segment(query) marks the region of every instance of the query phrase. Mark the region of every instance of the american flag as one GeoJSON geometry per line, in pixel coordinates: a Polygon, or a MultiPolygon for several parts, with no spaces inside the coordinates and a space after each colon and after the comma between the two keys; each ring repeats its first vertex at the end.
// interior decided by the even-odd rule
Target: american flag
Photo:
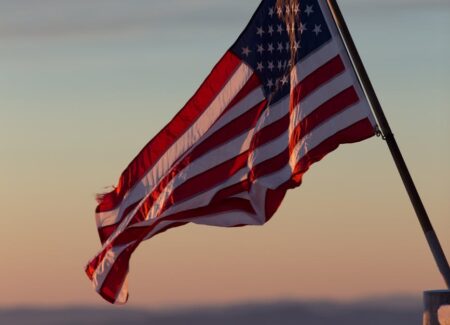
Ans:
{"type": "Polygon", "coordinates": [[[102,245],[100,252],[87,264],[86,272],[100,295],[111,303],[125,303],[128,298],[127,278],[130,256],[141,242],[169,229],[190,223],[227,227],[264,224],[274,215],[288,189],[300,186],[303,175],[313,163],[318,161],[341,144],[360,141],[375,135],[376,123],[331,14],[325,0],[284,1],[263,0],[243,32],[233,46],[227,51],[195,94],[174,118],[147,144],[121,175],[118,185],[113,191],[100,197],[96,213],[96,221],[102,245]]]}

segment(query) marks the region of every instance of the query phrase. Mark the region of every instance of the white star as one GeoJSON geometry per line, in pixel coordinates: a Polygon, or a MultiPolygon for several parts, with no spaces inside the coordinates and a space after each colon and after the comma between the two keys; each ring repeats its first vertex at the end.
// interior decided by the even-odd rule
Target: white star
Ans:
{"type": "Polygon", "coordinates": [[[307,30],[306,23],[305,24],[301,23],[300,24],[300,25],[298,29],[298,30],[302,35],[303,33],[303,32],[307,30]]]}
{"type": "Polygon", "coordinates": [[[291,11],[290,7],[288,6],[290,5],[285,5],[286,16],[287,15],[289,15],[291,11]]]}
{"type": "Polygon", "coordinates": [[[273,43],[269,43],[268,46],[267,52],[268,51],[272,54],[274,50],[274,48],[273,43]]]}
{"type": "Polygon", "coordinates": [[[257,51],[261,56],[264,51],[264,48],[262,44],[259,44],[257,47],[257,51]]]}
{"type": "Polygon", "coordinates": [[[307,5],[305,11],[305,12],[309,17],[310,15],[310,14],[314,13],[313,6],[311,5],[307,5]]]}
{"type": "Polygon", "coordinates": [[[271,71],[273,71],[274,67],[273,61],[269,61],[268,64],[268,69],[271,71]]]}
{"type": "Polygon", "coordinates": [[[269,11],[268,15],[272,18],[274,14],[274,9],[272,6],[269,10],[269,11]]]}
{"type": "Polygon", "coordinates": [[[269,25],[268,28],[268,33],[272,36],[274,32],[274,30],[273,25],[269,25]]]}
{"type": "Polygon", "coordinates": [[[263,27],[258,27],[257,30],[257,36],[258,34],[261,38],[263,36],[264,32],[263,27]]]}
{"type": "Polygon", "coordinates": [[[242,54],[248,57],[251,52],[253,52],[248,48],[250,47],[246,47],[242,48],[242,54]]]}
{"type": "Polygon", "coordinates": [[[273,80],[271,79],[269,79],[267,84],[268,88],[272,88],[274,85],[273,80]]]}
{"type": "Polygon", "coordinates": [[[295,15],[299,15],[298,14],[300,11],[299,5],[297,4],[295,4],[294,7],[293,11],[295,15]]]}
{"type": "Polygon", "coordinates": [[[281,17],[283,13],[283,9],[280,5],[280,7],[277,7],[277,12],[278,16],[280,16],[281,17]]]}
{"type": "Polygon", "coordinates": [[[317,37],[318,35],[318,34],[322,32],[321,27],[321,25],[315,25],[315,27],[313,31],[316,35],[317,37]]]}
{"type": "Polygon", "coordinates": [[[261,72],[263,72],[261,71],[265,68],[264,67],[262,62],[258,62],[257,65],[257,70],[261,72]]]}
{"type": "Polygon", "coordinates": [[[288,79],[287,75],[284,75],[282,79],[281,78],[281,82],[283,86],[288,83],[288,79]]]}
{"type": "Polygon", "coordinates": [[[278,61],[277,69],[278,68],[280,70],[282,70],[283,65],[282,61],[278,61]]]}
{"type": "Polygon", "coordinates": [[[295,40],[293,48],[296,53],[298,50],[299,48],[300,50],[301,46],[300,42],[296,41],[295,40]]]}
{"type": "Polygon", "coordinates": [[[277,32],[281,34],[282,34],[282,33],[284,30],[282,25],[280,23],[277,27],[277,32]]]}
{"type": "Polygon", "coordinates": [[[284,49],[284,48],[283,44],[279,42],[278,45],[278,46],[277,50],[281,52],[279,53],[282,53],[284,49]]]}

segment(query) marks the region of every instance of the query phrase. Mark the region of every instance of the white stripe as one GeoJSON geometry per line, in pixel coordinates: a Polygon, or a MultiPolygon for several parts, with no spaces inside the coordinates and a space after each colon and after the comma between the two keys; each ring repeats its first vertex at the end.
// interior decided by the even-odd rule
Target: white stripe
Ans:
{"type": "MultiPolygon", "coordinates": [[[[195,144],[189,152],[209,138],[209,136],[235,119],[244,114],[264,100],[264,95],[260,87],[250,93],[240,101],[231,109],[227,112],[208,130],[203,138],[195,144]]],[[[117,223],[120,219],[119,210],[123,211],[130,205],[126,205],[126,200],[130,201],[130,197],[126,199],[124,199],[122,206],[114,210],[109,211],[96,214],[97,227],[100,228],[117,223]]],[[[281,114],[273,114],[276,116],[281,114]]]]}
{"type": "Polygon", "coordinates": [[[234,158],[249,149],[254,133],[254,128],[222,145],[213,149],[198,159],[187,165],[183,170],[179,172],[176,178],[178,180],[174,183],[175,188],[181,185],[196,176],[214,168],[225,162],[234,158]]]}
{"type": "Polygon", "coordinates": [[[366,103],[358,103],[335,115],[333,118],[329,119],[317,127],[302,139],[295,147],[290,158],[290,164],[293,168],[300,159],[304,157],[310,150],[318,146],[324,141],[335,134],[368,117],[364,109],[366,103]]]}
{"type": "MultiPolygon", "coordinates": [[[[337,46],[332,40],[320,48],[301,60],[291,72],[291,81],[294,83],[290,86],[293,89],[306,78],[333,58],[337,56],[337,46]]],[[[289,114],[290,103],[291,99],[290,94],[275,103],[269,105],[260,118],[257,125],[257,130],[260,130],[270,125],[289,114]]],[[[268,143],[265,147],[258,148],[257,152],[252,152],[249,160],[253,166],[279,153],[284,150],[283,141],[286,141],[287,133],[285,133],[277,138],[277,145],[272,142],[268,143]],[[270,148],[265,154],[261,154],[265,148],[270,148]]],[[[310,113],[319,106],[316,103],[321,102],[322,103],[330,97],[321,98],[329,88],[337,87],[334,85],[326,88],[311,99],[302,103],[305,107],[305,112],[310,113]]],[[[336,83],[345,81],[339,79],[336,83]]]]}
{"type": "MultiPolygon", "coordinates": [[[[298,81],[294,84],[292,84],[291,88],[295,88],[301,82],[315,71],[324,65],[333,58],[338,55],[334,42],[330,41],[304,59],[301,60],[291,72],[291,76],[296,75],[291,78],[298,81]]],[[[275,103],[269,105],[258,123],[257,130],[259,130],[273,123],[283,117],[289,112],[290,94],[275,103]]],[[[311,108],[315,109],[317,106],[311,108]]]]}
{"type": "MultiPolygon", "coordinates": [[[[304,99],[295,107],[293,112],[291,115],[290,128],[289,126],[290,132],[287,130],[281,135],[269,142],[257,148],[252,154],[250,161],[252,162],[252,166],[256,166],[258,164],[279,154],[286,149],[286,146],[289,142],[290,134],[301,121],[302,120],[327,101],[352,85],[352,81],[349,74],[344,73],[336,77],[329,82],[324,84],[304,99]]],[[[289,115],[289,103],[283,102],[286,107],[276,107],[275,112],[282,111],[289,115]]]]}
{"type": "Polygon", "coordinates": [[[335,40],[337,47],[345,66],[347,71],[351,71],[352,77],[355,81],[354,87],[357,92],[358,96],[362,102],[366,102],[366,106],[361,108],[362,109],[366,110],[366,114],[371,123],[374,128],[378,125],[371,109],[365,93],[362,88],[356,73],[345,45],[339,32],[336,25],[335,21],[328,5],[327,0],[318,0],[318,3],[324,16],[326,22],[332,36],[332,39],[335,40]]]}
{"type": "Polygon", "coordinates": [[[92,283],[97,292],[99,292],[107,276],[115,262],[118,257],[125,249],[135,242],[135,240],[125,245],[117,246],[112,248],[108,250],[103,259],[93,274],[93,278],[92,283]]]}
{"type": "MultiPolygon", "coordinates": [[[[146,220],[158,217],[167,200],[175,189],[196,176],[208,170],[217,166],[226,161],[231,159],[248,150],[253,136],[254,129],[253,129],[232,140],[212,150],[200,158],[187,165],[186,168],[178,172],[178,173],[161,192],[149,211],[146,220]]],[[[133,217],[148,196],[149,197],[153,192],[148,192],[146,197],[141,200],[140,204],[133,209],[120,224],[116,230],[108,239],[104,244],[104,247],[110,243],[121,232],[125,230],[133,217]]],[[[232,181],[233,177],[229,180],[232,181]]]]}
{"type": "Polygon", "coordinates": [[[261,87],[258,87],[250,93],[229,110],[221,117],[217,121],[208,131],[205,135],[202,140],[203,141],[208,137],[221,128],[225,126],[232,121],[245,113],[260,103],[265,99],[263,91],[261,87]]]}
{"type": "Polygon", "coordinates": [[[297,144],[290,158],[289,165],[269,175],[262,177],[255,181],[270,189],[275,189],[290,179],[296,164],[310,151],[335,134],[360,121],[368,117],[363,109],[365,103],[357,103],[357,104],[345,110],[316,128],[303,138],[301,142],[297,144]]]}
{"type": "MultiPolygon", "coordinates": [[[[173,191],[196,176],[218,166],[222,163],[231,159],[248,150],[253,136],[253,128],[250,131],[221,146],[214,149],[198,159],[187,165],[185,169],[181,170],[166,186],[162,191],[150,209],[146,219],[153,219],[160,216],[160,210],[164,207],[166,200],[168,200],[173,191]]],[[[235,177],[230,177],[228,181],[220,185],[223,186],[227,184],[231,185],[238,181],[242,176],[238,175],[239,179],[235,181],[235,177]]],[[[175,213],[170,209],[163,214],[166,215],[175,213]]],[[[200,206],[204,205],[204,198],[199,198],[203,202],[200,206]]],[[[212,199],[213,192],[208,201],[212,199]]],[[[124,226],[121,224],[121,230],[124,226]]],[[[136,209],[132,214],[134,215],[136,209]]]]}
{"type": "Polygon", "coordinates": [[[292,116],[291,123],[297,124],[298,122],[311,114],[314,110],[322,105],[326,102],[340,93],[344,90],[354,85],[354,81],[352,79],[351,74],[347,71],[338,75],[328,82],[323,84],[313,92],[303,99],[301,101],[295,108],[295,112],[293,112],[292,116]]]}
{"type": "Polygon", "coordinates": [[[199,217],[192,219],[192,223],[206,225],[221,227],[230,227],[238,225],[263,225],[265,222],[265,218],[263,214],[252,214],[248,213],[238,210],[228,211],[220,213],[199,217]]]}
{"type": "MultiPolygon", "coordinates": [[[[246,135],[247,142],[242,142],[242,137],[236,139],[224,147],[217,148],[198,160],[189,165],[183,173],[180,173],[180,177],[166,188],[150,212],[149,216],[157,216],[162,205],[169,198],[172,191],[185,182],[199,174],[213,168],[221,163],[238,155],[237,151],[233,148],[240,148],[242,152],[248,149],[250,142],[252,133],[248,136],[246,135]]],[[[328,83],[324,84],[309,96],[304,99],[300,104],[296,106],[296,111],[302,108],[302,115],[307,116],[323,103],[331,98],[325,96],[333,96],[352,85],[352,80],[348,74],[341,74],[328,83]]],[[[273,141],[259,148],[250,155],[250,168],[267,159],[271,158],[285,150],[286,146],[289,142],[289,133],[287,129],[283,134],[273,141]]],[[[269,122],[275,121],[289,113],[289,96],[267,109],[258,125],[259,128],[267,126],[269,122]]],[[[311,70],[307,62],[300,68],[306,71],[311,70]]],[[[330,57],[336,57],[330,53],[327,57],[323,51],[322,56],[326,61],[330,57]]],[[[315,66],[322,66],[315,63],[315,66]]],[[[301,114],[292,114],[296,116],[301,114]]],[[[302,79],[306,78],[305,74],[302,79]]],[[[294,123],[293,128],[296,128],[294,123]]]]}
{"type": "MultiPolygon", "coordinates": [[[[343,75],[339,84],[339,77],[325,85],[303,100],[296,108],[295,117],[291,122],[290,128],[294,129],[296,125],[322,103],[332,97],[330,91],[339,92],[353,84],[361,100],[359,103],[334,116],[317,127],[307,135],[296,146],[288,164],[282,170],[256,180],[252,187],[251,200],[257,214],[249,214],[239,210],[182,220],[172,221],[162,221],[146,238],[150,238],[156,233],[174,222],[187,221],[203,224],[226,227],[241,224],[261,224],[265,222],[264,212],[265,197],[267,188],[276,188],[291,178],[293,169],[300,159],[327,139],[342,130],[367,117],[376,125],[363,92],[359,86],[348,57],[334,25],[325,0],[319,1],[335,41],[330,42],[297,65],[291,77],[296,83],[340,53],[350,77],[343,75]]],[[[140,199],[152,190],[166,174],[172,165],[203,137],[219,129],[221,124],[226,125],[226,116],[231,120],[254,105],[247,104],[241,106],[242,112],[232,110],[216,123],[217,119],[229,103],[248,80],[252,73],[246,65],[241,65],[227,85],[199,119],[191,127],[163,156],[147,174],[125,197],[118,210],[97,214],[97,223],[102,226],[114,223],[126,207],[140,199]]],[[[191,165],[174,179],[161,196],[165,200],[175,188],[202,171],[211,168],[211,163],[217,164],[238,151],[248,147],[251,136],[242,136],[212,151],[191,165]],[[231,145],[237,145],[236,149],[231,149],[231,145]]],[[[241,179],[245,179],[248,172],[248,165],[235,175],[216,187],[178,204],[165,211],[161,217],[179,211],[205,206],[219,190],[235,183],[241,179]]],[[[99,291],[117,259],[125,249],[135,242],[113,248],[107,251],[106,255],[93,274],[93,284],[99,291]]],[[[274,122],[286,115],[286,107],[289,111],[289,96],[268,109],[257,130],[274,122]]],[[[286,148],[289,137],[285,134],[271,143],[271,147],[278,146],[286,148]]],[[[119,302],[125,302],[127,287],[126,281],[115,299],[119,302]]],[[[129,217],[120,226],[115,236],[128,226],[129,217]]],[[[249,103],[260,99],[262,94],[259,88],[259,94],[249,99],[249,103]]],[[[151,224],[155,220],[148,220],[137,225],[140,226],[151,224]]],[[[273,157],[277,151],[266,151],[268,158],[273,157]]],[[[249,193],[241,193],[246,197],[249,193]]]]}
{"type": "MultiPolygon", "coordinates": [[[[152,191],[158,183],[154,183],[156,179],[159,181],[164,175],[175,160],[180,158],[185,152],[176,156],[175,148],[179,148],[182,146],[177,144],[188,134],[195,134],[195,124],[208,122],[215,123],[206,117],[198,120],[183,137],[178,140],[168,151],[170,157],[166,159],[162,159],[167,155],[166,153],[149,173],[152,177],[148,176],[138,183],[135,186],[124,198],[121,205],[115,210],[97,214],[96,218],[98,227],[103,227],[117,223],[122,217],[122,213],[127,207],[143,197],[147,193],[152,191]],[[155,175],[153,174],[155,170],[160,171],[155,175]]],[[[298,63],[295,69],[296,73],[300,75],[300,81],[337,55],[337,45],[334,41],[330,41],[319,49],[298,63]]],[[[259,88],[252,92],[219,120],[213,125],[207,133],[209,135],[216,131],[241,114],[244,113],[261,101],[264,97],[262,90],[259,88]]],[[[290,97],[286,96],[285,98],[279,101],[265,111],[258,125],[258,129],[266,126],[280,119],[288,113],[290,97]]],[[[226,108],[228,104],[221,107],[220,113],[213,111],[216,117],[220,116],[221,112],[226,108]]],[[[247,82],[252,73],[247,67],[247,77],[243,83],[247,82]]],[[[213,102],[210,107],[205,112],[202,117],[213,107],[218,104],[213,102]]],[[[199,138],[193,137],[192,143],[198,142],[199,138]]],[[[229,80],[234,83],[234,77],[229,80]]]]}
{"type": "Polygon", "coordinates": [[[294,70],[297,75],[300,76],[298,79],[300,83],[304,78],[312,73],[318,69],[326,63],[335,57],[340,53],[338,45],[333,38],[332,39],[316,50],[312,52],[307,56],[298,62],[294,70]]]}
{"type": "Polygon", "coordinates": [[[222,189],[235,184],[247,178],[248,168],[246,167],[240,170],[234,175],[228,178],[225,182],[218,184],[212,188],[208,189],[204,192],[180,202],[177,202],[176,204],[160,214],[160,210],[174,189],[173,184],[176,180],[175,178],[172,183],[168,185],[160,195],[150,211],[146,220],[136,224],[130,227],[144,227],[152,224],[155,220],[186,210],[203,207],[208,205],[214,197],[214,195],[222,189]]]}
{"type": "MultiPolygon", "coordinates": [[[[132,204],[143,198],[147,193],[151,192],[168,171],[175,161],[179,159],[183,154],[197,142],[214,123],[221,114],[250,78],[253,73],[247,65],[241,64],[222,90],[205,111],[179,139],[174,143],[154,166],[149,171],[125,196],[117,210],[99,213],[96,216],[98,227],[102,227],[113,224],[119,221],[124,210],[132,204]]],[[[248,101],[254,100],[260,94],[254,93],[252,98],[248,101]]]]}
{"type": "Polygon", "coordinates": [[[219,227],[231,227],[243,224],[250,225],[262,225],[265,221],[262,217],[239,210],[231,210],[225,212],[210,214],[203,216],[199,217],[182,219],[174,221],[168,220],[162,221],[146,236],[144,240],[148,240],[160,231],[166,227],[172,224],[182,222],[190,222],[195,224],[204,225],[214,226],[219,227]]]}
{"type": "Polygon", "coordinates": [[[121,288],[116,296],[116,299],[114,303],[120,305],[120,304],[124,304],[127,302],[128,294],[128,275],[127,275],[124,280],[121,288]]]}

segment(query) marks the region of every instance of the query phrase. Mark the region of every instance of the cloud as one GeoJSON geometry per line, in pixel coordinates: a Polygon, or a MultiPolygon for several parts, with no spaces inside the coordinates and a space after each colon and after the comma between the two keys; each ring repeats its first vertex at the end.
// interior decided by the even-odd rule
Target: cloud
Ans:
{"type": "Polygon", "coordinates": [[[0,0],[0,38],[5,39],[35,37],[63,37],[105,34],[114,34],[120,32],[154,28],[162,24],[167,28],[182,29],[196,24],[199,20],[204,24],[209,22],[215,25],[232,24],[235,17],[240,17],[238,7],[252,10],[252,4],[240,5],[238,1],[233,0],[228,2],[223,0],[215,2],[204,0],[192,0],[188,1],[172,0],[159,1],[129,0],[125,1],[117,0],[79,0],[75,1],[69,0],[0,0]]]}

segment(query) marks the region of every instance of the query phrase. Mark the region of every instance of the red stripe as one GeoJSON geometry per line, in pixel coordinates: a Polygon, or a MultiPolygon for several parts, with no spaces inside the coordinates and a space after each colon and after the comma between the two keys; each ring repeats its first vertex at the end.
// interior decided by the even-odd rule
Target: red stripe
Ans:
{"type": "Polygon", "coordinates": [[[261,112],[266,106],[266,101],[264,100],[246,112],[230,122],[206,139],[199,145],[197,146],[189,156],[188,162],[194,161],[213,149],[228,142],[254,127],[257,122],[261,112]]]}
{"type": "Polygon", "coordinates": [[[137,240],[139,242],[143,240],[151,231],[163,221],[179,221],[185,219],[189,219],[197,217],[211,215],[219,213],[223,213],[229,211],[241,211],[252,214],[256,214],[250,202],[247,200],[239,198],[228,198],[218,202],[212,202],[208,206],[187,210],[158,219],[152,224],[148,226],[127,228],[107,246],[93,259],[90,261],[86,268],[86,273],[91,280],[93,279],[93,275],[108,251],[114,246],[124,245],[137,240]]]}
{"type": "Polygon", "coordinates": [[[295,107],[301,100],[305,98],[322,85],[335,77],[339,74],[345,71],[345,67],[343,62],[339,55],[338,55],[317,69],[305,78],[292,90],[291,95],[291,112],[295,107]]]}
{"type": "Polygon", "coordinates": [[[187,199],[195,196],[225,181],[234,175],[247,164],[249,151],[246,151],[233,158],[192,178],[175,189],[171,194],[164,205],[162,211],[166,210],[175,204],[187,199]]]}
{"type": "MultiPolygon", "coordinates": [[[[129,270],[129,262],[131,255],[138,246],[140,242],[136,242],[129,246],[122,252],[119,255],[116,259],[113,265],[106,276],[104,281],[98,291],[99,293],[104,299],[113,304],[116,302],[116,298],[120,291],[122,287],[129,270]]],[[[127,298],[128,301],[128,295],[127,298]]]]}
{"type": "Polygon", "coordinates": [[[117,188],[113,191],[102,196],[96,211],[103,212],[111,210],[118,206],[127,192],[136,184],[161,157],[191,126],[194,121],[197,120],[215,98],[241,63],[238,57],[228,51],[215,67],[196,93],[170,122],[147,144],[133,161],[129,165],[121,175],[117,188]]]}
{"type": "MultiPolygon", "coordinates": [[[[114,224],[103,227],[99,227],[98,230],[99,236],[102,244],[104,244],[106,241],[113,233],[117,228],[117,227],[120,222],[114,224]]],[[[139,201],[132,204],[128,207],[126,208],[122,214],[122,219],[125,217],[136,208],[140,201],[139,201]]]]}
{"type": "Polygon", "coordinates": [[[252,142],[252,150],[253,150],[275,139],[285,132],[289,128],[290,118],[289,113],[282,117],[282,118],[263,128],[256,133],[255,132],[254,138],[252,142]]]}
{"type": "MultiPolygon", "coordinates": [[[[156,220],[152,225],[138,228],[127,228],[115,241],[114,245],[117,246],[136,241],[122,252],[117,258],[115,263],[110,269],[99,291],[103,298],[112,303],[116,301],[116,296],[121,288],[124,280],[128,272],[129,266],[129,260],[132,253],[140,243],[158,225],[163,221],[173,221],[176,223],[164,227],[152,236],[153,237],[171,228],[183,225],[188,222],[177,222],[178,220],[189,219],[197,217],[213,216],[218,213],[222,213],[234,211],[241,211],[247,213],[256,214],[250,202],[247,200],[236,198],[231,198],[222,201],[221,203],[216,202],[205,207],[182,211],[182,212],[156,220]]],[[[86,270],[88,276],[92,281],[95,270],[99,264],[95,265],[91,264],[86,270]]],[[[238,224],[230,227],[242,226],[238,224]]],[[[109,245],[108,250],[112,248],[112,245],[109,245]]],[[[100,261],[103,259],[95,259],[100,261]]]]}
{"type": "MultiPolygon", "coordinates": [[[[165,201],[165,206],[161,209],[161,213],[173,205],[173,202],[178,202],[183,197],[192,196],[199,192],[204,191],[207,187],[224,181],[228,178],[233,175],[247,163],[248,155],[248,150],[238,156],[223,163],[208,171],[193,178],[189,186],[183,185],[179,187],[177,193],[173,192],[169,199],[165,201]]],[[[129,225],[135,224],[145,219],[154,202],[158,197],[162,190],[154,193],[150,196],[149,196],[133,218],[129,225]]],[[[103,248],[102,252],[97,255],[89,264],[86,270],[88,274],[92,274],[105,256],[107,251],[114,245],[116,245],[117,238],[107,246],[103,248]]],[[[118,237],[124,236],[122,232],[118,237]]],[[[128,228],[123,232],[127,232],[128,228]]],[[[134,237],[126,237],[130,239],[134,237]]],[[[116,228],[119,225],[115,225],[116,228]]]]}
{"type": "MultiPolygon", "coordinates": [[[[249,201],[235,198],[224,201],[220,204],[215,204],[202,208],[184,211],[181,213],[162,219],[160,219],[153,225],[137,230],[138,233],[131,235],[131,238],[123,238],[125,243],[138,239],[137,241],[125,249],[118,257],[106,276],[104,281],[100,288],[99,292],[102,297],[110,303],[114,303],[128,273],[129,267],[129,261],[132,253],[140,243],[161,221],[187,219],[202,216],[214,216],[215,214],[239,210],[248,213],[255,213],[249,201]]],[[[175,222],[166,226],[153,235],[153,237],[172,228],[187,224],[188,222],[175,222]]],[[[233,227],[242,226],[241,224],[230,226],[233,227]]],[[[119,241],[116,245],[120,245],[119,241]]]]}
{"type": "Polygon", "coordinates": [[[290,143],[290,151],[292,152],[293,149],[302,138],[311,132],[315,128],[332,117],[357,103],[359,99],[358,95],[353,87],[349,87],[327,101],[317,108],[297,125],[291,134],[290,143]]]}
{"type": "Polygon", "coordinates": [[[216,193],[211,201],[211,203],[218,202],[234,195],[244,192],[248,192],[250,188],[250,185],[248,179],[245,179],[238,183],[222,189],[220,190],[216,193]]]}
{"type": "MultiPolygon", "coordinates": [[[[183,159],[164,179],[147,199],[143,203],[132,223],[140,222],[146,218],[154,203],[167,186],[173,179],[176,176],[193,161],[212,149],[228,141],[254,126],[261,111],[267,105],[264,101],[236,120],[231,122],[222,129],[216,132],[214,137],[205,141],[198,149],[194,150],[192,154],[183,159]]],[[[206,190],[224,181],[241,169],[247,162],[248,152],[243,152],[237,156],[190,179],[175,189],[167,200],[162,211],[164,211],[174,204],[172,202],[179,202],[206,190]]]]}
{"type": "Polygon", "coordinates": [[[308,170],[312,164],[319,161],[329,153],[337,149],[339,145],[343,144],[359,142],[369,138],[375,135],[375,132],[372,124],[368,118],[365,118],[338,132],[331,136],[316,147],[312,149],[296,164],[291,181],[287,183],[282,187],[286,189],[296,187],[300,185],[303,176],[308,170]]]}
{"type": "Polygon", "coordinates": [[[250,173],[252,180],[274,172],[282,168],[287,164],[288,164],[292,149],[302,138],[314,130],[318,126],[338,113],[343,111],[358,101],[358,97],[353,87],[351,87],[346,89],[323,104],[317,108],[299,123],[299,125],[295,128],[290,140],[290,148],[286,147],[281,153],[255,166],[250,173]]]}
{"type": "MultiPolygon", "coordinates": [[[[165,188],[178,174],[191,163],[213,149],[224,144],[234,138],[247,131],[255,125],[261,112],[266,106],[266,100],[260,103],[245,113],[235,119],[217,131],[195,148],[192,153],[185,157],[163,178],[153,192],[147,197],[131,222],[132,225],[145,219],[154,203],[165,188]]],[[[117,228],[120,223],[119,221],[113,225],[105,227],[101,227],[98,229],[100,237],[104,240],[108,238],[117,228]]],[[[126,216],[125,212],[122,216],[126,216]]]]}
{"type": "MultiPolygon", "coordinates": [[[[192,154],[185,158],[160,184],[157,189],[146,201],[131,224],[144,220],[156,200],[162,191],[178,172],[185,168],[188,164],[208,151],[229,139],[234,135],[243,132],[249,124],[253,125],[259,116],[259,110],[265,106],[265,101],[259,107],[255,107],[215,133],[195,149],[192,154]]],[[[352,87],[345,90],[319,107],[299,124],[294,132],[295,139],[302,137],[323,121],[358,101],[358,96],[352,87]]],[[[293,95],[295,101],[300,101],[318,88],[321,84],[330,80],[345,69],[340,57],[336,56],[304,79],[296,88],[293,95]]],[[[252,147],[263,145],[284,132],[289,125],[289,115],[286,116],[261,130],[256,136],[252,147]]],[[[259,177],[277,170],[283,168],[289,159],[290,151],[285,151],[265,163],[255,167],[252,172],[252,177],[259,177]]],[[[174,191],[168,202],[176,202],[183,199],[183,196],[176,198],[177,191],[187,193],[193,196],[193,188],[201,190],[201,185],[209,184],[208,173],[204,173],[206,178],[199,177],[187,182],[174,191]]],[[[246,92],[250,92],[258,84],[258,80],[253,78],[247,84],[252,86],[246,87],[246,92]]],[[[109,235],[114,227],[107,229],[109,235]]],[[[294,102],[295,107],[299,102],[294,102]]],[[[244,95],[238,97],[243,99],[244,95]]]]}
{"type": "MultiPolygon", "coordinates": [[[[310,150],[297,164],[292,177],[288,182],[281,186],[273,193],[269,192],[269,199],[266,199],[266,215],[267,221],[273,215],[282,199],[283,193],[287,189],[296,187],[301,184],[302,177],[312,164],[320,160],[326,155],[336,149],[340,144],[358,142],[374,136],[374,129],[370,121],[366,118],[339,132],[333,135],[316,147],[310,150]]],[[[230,203],[234,201],[240,202],[245,201],[248,203],[247,210],[241,206],[242,211],[254,213],[250,203],[246,200],[236,198],[232,198],[221,202],[213,201],[209,207],[188,210],[160,219],[150,226],[140,228],[128,228],[120,235],[116,239],[112,244],[107,247],[94,259],[90,263],[86,269],[86,272],[91,279],[94,272],[103,259],[107,252],[112,246],[121,245],[146,236],[160,222],[164,220],[172,220],[183,219],[220,212],[220,210],[225,211],[228,209],[237,210],[236,206],[230,203]]]]}
{"type": "Polygon", "coordinates": [[[241,211],[252,214],[256,214],[250,202],[247,200],[239,198],[228,198],[219,202],[215,202],[203,207],[186,210],[158,219],[149,226],[137,227],[139,226],[128,228],[114,240],[113,246],[118,246],[127,244],[135,240],[143,241],[161,222],[170,221],[178,221],[211,215],[231,211],[241,211]]]}
{"type": "MultiPolygon", "coordinates": [[[[245,123],[250,123],[247,119],[253,115],[254,111],[245,114],[234,121],[234,125],[229,124],[227,128],[223,128],[207,139],[199,146],[198,146],[190,156],[185,158],[172,172],[161,181],[157,195],[152,194],[148,201],[144,203],[143,208],[134,219],[133,223],[141,221],[145,218],[154,201],[159,195],[161,191],[161,187],[164,188],[173,178],[181,170],[185,168],[187,164],[202,155],[207,151],[220,144],[221,139],[223,141],[232,138],[229,136],[245,129],[245,123]],[[230,129],[234,129],[232,133],[230,129]]],[[[326,63],[303,80],[295,89],[293,95],[294,100],[299,101],[311,93],[322,83],[331,79],[345,68],[339,55],[326,63]]],[[[255,138],[255,141],[252,147],[263,145],[281,134],[288,126],[290,117],[287,116],[261,130],[255,138]]],[[[252,91],[260,84],[258,77],[254,74],[244,87],[234,99],[226,110],[233,106],[241,100],[252,91]]],[[[104,229],[99,229],[99,234],[103,241],[111,235],[117,227],[118,222],[116,225],[109,226],[104,229]]],[[[298,105],[295,101],[293,105],[298,105]]]]}
{"type": "Polygon", "coordinates": [[[261,85],[260,79],[259,78],[257,74],[253,74],[250,78],[246,84],[240,91],[237,96],[233,99],[225,110],[224,110],[219,118],[221,117],[233,107],[237,104],[249,94],[261,85]]]}
{"type": "MultiPolygon", "coordinates": [[[[299,104],[301,100],[305,98],[313,92],[324,83],[329,81],[345,70],[345,67],[340,57],[336,56],[302,80],[294,89],[291,94],[290,109],[290,113],[299,104]]],[[[288,129],[290,121],[290,117],[288,113],[287,115],[275,122],[265,127],[256,133],[252,145],[252,150],[267,143],[281,135],[284,131],[288,129]]],[[[332,109],[334,104],[332,104],[322,108],[323,110],[332,109]]]]}

